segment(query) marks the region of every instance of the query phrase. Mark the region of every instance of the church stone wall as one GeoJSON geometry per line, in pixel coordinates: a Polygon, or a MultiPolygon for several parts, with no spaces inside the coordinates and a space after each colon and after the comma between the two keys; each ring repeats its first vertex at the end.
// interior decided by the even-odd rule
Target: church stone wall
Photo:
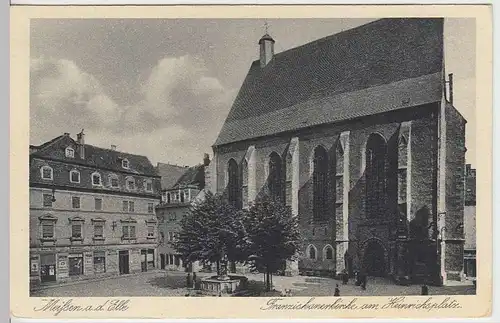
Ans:
{"type": "MultiPolygon", "coordinates": [[[[349,160],[348,221],[349,241],[348,254],[352,261],[350,270],[361,269],[365,248],[373,241],[379,243],[384,251],[386,273],[390,276],[395,270],[396,247],[395,234],[395,225],[397,218],[397,177],[393,168],[388,168],[389,201],[385,218],[367,219],[365,213],[365,153],[367,138],[373,133],[378,133],[384,137],[390,151],[397,150],[398,135],[403,122],[410,121],[411,134],[410,143],[411,151],[410,186],[411,194],[409,200],[411,207],[409,214],[410,221],[420,212],[425,209],[428,223],[436,219],[437,118],[438,104],[410,108],[404,111],[394,111],[388,114],[373,116],[353,121],[311,128],[289,133],[216,147],[217,161],[217,182],[218,192],[225,192],[227,164],[230,158],[234,158],[240,165],[249,147],[255,145],[256,161],[256,183],[258,193],[266,182],[266,167],[270,153],[276,151],[284,160],[287,148],[292,138],[298,137],[299,156],[298,161],[299,173],[298,198],[299,202],[298,213],[301,230],[304,241],[299,262],[299,268],[302,273],[330,274],[343,267],[335,264],[335,260],[323,259],[323,248],[327,245],[336,246],[336,229],[337,223],[334,215],[342,214],[332,206],[327,222],[317,223],[312,222],[313,212],[312,175],[311,160],[315,147],[322,145],[329,153],[330,159],[335,153],[335,148],[342,131],[349,131],[349,160]],[[311,243],[316,247],[316,259],[309,259],[306,250],[311,243]]],[[[389,154],[391,158],[397,158],[397,154],[389,154]]],[[[431,252],[436,252],[435,248],[431,247],[431,252]]],[[[392,160],[389,165],[395,165],[392,160]]],[[[427,237],[431,238],[432,232],[427,237]]]]}

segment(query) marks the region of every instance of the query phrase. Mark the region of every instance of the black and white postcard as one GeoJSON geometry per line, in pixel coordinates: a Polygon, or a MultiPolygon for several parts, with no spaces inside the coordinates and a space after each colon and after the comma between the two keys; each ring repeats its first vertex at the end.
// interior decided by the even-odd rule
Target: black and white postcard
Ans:
{"type": "Polygon", "coordinates": [[[14,316],[37,318],[202,318],[479,317],[491,313],[492,240],[491,223],[492,26],[490,6],[271,6],[53,7],[15,6],[11,8],[11,303],[14,316]]]}

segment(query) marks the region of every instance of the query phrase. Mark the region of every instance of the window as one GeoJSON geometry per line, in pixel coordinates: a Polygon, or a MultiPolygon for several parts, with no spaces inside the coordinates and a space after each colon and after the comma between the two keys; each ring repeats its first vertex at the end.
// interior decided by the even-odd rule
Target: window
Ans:
{"type": "Polygon", "coordinates": [[[104,224],[102,223],[98,223],[94,224],[94,237],[97,238],[103,238],[103,234],[104,224]]]}
{"type": "Polygon", "coordinates": [[[153,190],[152,181],[150,180],[146,180],[145,185],[145,190],[149,192],[152,192],[153,190]]]}
{"type": "Polygon", "coordinates": [[[337,145],[336,151],[335,174],[336,174],[335,179],[335,201],[338,205],[339,204],[343,203],[343,188],[344,155],[343,151],[340,141],[337,145]]]}
{"type": "Polygon", "coordinates": [[[230,204],[237,209],[241,209],[241,198],[239,180],[239,174],[238,165],[234,159],[230,159],[228,163],[228,199],[230,204]]]}
{"type": "Polygon", "coordinates": [[[127,159],[123,159],[122,162],[122,168],[128,169],[129,167],[129,161],[127,159]]]}
{"type": "Polygon", "coordinates": [[[242,207],[246,209],[249,205],[248,188],[248,163],[246,159],[244,159],[242,165],[242,207]]]}
{"type": "Polygon", "coordinates": [[[171,197],[170,193],[167,193],[166,196],[166,203],[168,203],[168,205],[171,201],[171,197]]]}
{"type": "Polygon", "coordinates": [[[180,194],[180,202],[183,203],[184,201],[184,191],[181,191],[180,194]]]}
{"type": "Polygon", "coordinates": [[[130,190],[135,190],[135,179],[130,177],[128,177],[127,180],[127,188],[130,190]]]}
{"type": "Polygon", "coordinates": [[[154,226],[148,226],[147,229],[147,236],[150,237],[154,237],[154,226]]]}
{"type": "Polygon", "coordinates": [[[316,248],[312,245],[311,244],[308,248],[308,252],[307,252],[309,259],[316,259],[316,248]]]}
{"type": "Polygon", "coordinates": [[[283,178],[282,161],[280,156],[275,152],[270,154],[269,166],[268,187],[271,198],[282,201],[284,200],[283,187],[284,187],[283,182],[283,178]]]}
{"type": "Polygon", "coordinates": [[[185,201],[188,202],[190,201],[190,190],[188,189],[186,191],[185,189],[184,195],[185,197],[185,201]]]}
{"type": "Polygon", "coordinates": [[[72,224],[72,238],[82,239],[82,224],[80,223],[76,223],[72,224]]]}
{"type": "Polygon", "coordinates": [[[72,147],[67,147],[65,150],[65,156],[69,158],[74,158],[74,149],[70,148],[72,147]]]}
{"type": "Polygon", "coordinates": [[[152,203],[148,203],[148,213],[154,213],[154,204],[152,203]]]}
{"type": "Polygon", "coordinates": [[[382,136],[377,134],[373,134],[368,138],[366,150],[366,204],[366,216],[373,218],[382,216],[384,212],[384,208],[386,200],[386,143],[382,136]]]}
{"type": "Polygon", "coordinates": [[[408,147],[405,137],[401,136],[398,147],[398,204],[406,203],[407,197],[406,199],[407,189],[407,151],[408,153],[407,145],[408,147]]]}
{"type": "Polygon", "coordinates": [[[53,239],[54,237],[54,231],[55,225],[52,223],[43,223],[42,226],[42,238],[47,239],[53,239]]]}
{"type": "Polygon", "coordinates": [[[52,198],[53,200],[52,194],[43,194],[43,206],[46,207],[52,207],[53,205],[52,198]]]}
{"type": "Polygon", "coordinates": [[[120,185],[119,184],[118,176],[113,174],[109,176],[110,185],[112,188],[116,188],[120,185]]]}
{"type": "Polygon", "coordinates": [[[287,206],[291,206],[292,204],[292,176],[293,178],[292,171],[292,156],[290,152],[288,152],[286,156],[285,175],[285,189],[284,187],[285,193],[285,202],[287,206]]]}
{"type": "Polygon", "coordinates": [[[92,184],[96,186],[101,186],[102,184],[101,179],[101,175],[98,173],[93,173],[92,176],[92,184]]]}
{"type": "Polygon", "coordinates": [[[42,168],[41,166],[41,175],[42,179],[49,180],[53,180],[53,169],[51,167],[47,166],[43,166],[42,168]]]}
{"type": "Polygon", "coordinates": [[[70,182],[73,183],[80,183],[80,172],[76,170],[71,170],[70,173],[70,182]]]}
{"type": "Polygon", "coordinates": [[[135,210],[135,206],[133,201],[123,201],[123,203],[122,208],[123,212],[134,212],[135,210]]]}
{"type": "Polygon", "coordinates": [[[328,191],[328,158],[326,150],[322,146],[318,146],[314,151],[313,168],[313,218],[316,220],[322,220],[326,219],[328,210],[328,200],[329,196],[328,191]]]}
{"type": "Polygon", "coordinates": [[[334,259],[333,258],[333,249],[330,245],[326,245],[328,246],[325,246],[324,253],[324,258],[328,260],[334,259]]]}
{"type": "Polygon", "coordinates": [[[79,209],[80,207],[80,197],[73,196],[72,199],[72,208],[75,209],[79,209]]]}
{"type": "Polygon", "coordinates": [[[123,238],[128,239],[135,239],[136,235],[135,230],[135,226],[133,225],[124,225],[122,228],[123,238]]]}
{"type": "Polygon", "coordinates": [[[169,241],[173,241],[174,239],[174,232],[168,232],[168,239],[169,241]]]}
{"type": "Polygon", "coordinates": [[[102,210],[102,199],[100,198],[95,198],[95,210],[102,210]]]}

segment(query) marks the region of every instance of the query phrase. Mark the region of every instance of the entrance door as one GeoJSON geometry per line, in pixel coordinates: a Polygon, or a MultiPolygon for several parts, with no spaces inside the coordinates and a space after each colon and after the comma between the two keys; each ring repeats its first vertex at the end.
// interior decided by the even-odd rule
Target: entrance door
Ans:
{"type": "Polygon", "coordinates": [[[146,272],[147,270],[147,250],[141,250],[141,270],[142,272],[146,272]]]}
{"type": "Polygon", "coordinates": [[[76,276],[83,275],[83,257],[69,257],[69,276],[76,276]]]}
{"type": "Polygon", "coordinates": [[[56,268],[55,264],[50,264],[52,265],[41,265],[41,282],[47,282],[56,281],[56,268]]]}
{"type": "Polygon", "coordinates": [[[165,254],[160,254],[160,267],[161,269],[165,269],[165,254]]]}
{"type": "Polygon", "coordinates": [[[119,270],[120,274],[129,274],[129,254],[128,250],[124,250],[126,251],[119,251],[119,270]]]}
{"type": "Polygon", "coordinates": [[[370,276],[374,276],[381,277],[385,276],[385,268],[384,255],[385,257],[384,249],[381,244],[375,241],[371,241],[365,249],[364,258],[364,269],[366,270],[366,274],[370,276]]]}

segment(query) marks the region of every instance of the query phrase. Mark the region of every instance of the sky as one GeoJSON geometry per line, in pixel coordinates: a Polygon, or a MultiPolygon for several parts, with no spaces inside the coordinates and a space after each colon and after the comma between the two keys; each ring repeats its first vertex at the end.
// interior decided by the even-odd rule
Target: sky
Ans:
{"type": "MultiPolygon", "coordinates": [[[[204,152],[212,154],[212,147],[252,61],[258,59],[259,52],[258,41],[265,32],[263,19],[31,19],[30,78],[30,144],[38,145],[66,132],[76,139],[76,134],[84,128],[86,143],[102,147],[116,145],[118,150],[147,156],[154,164],[161,162],[182,165],[194,165],[202,162],[204,152]]],[[[475,165],[475,130],[475,20],[471,18],[445,19],[445,73],[454,73],[454,104],[467,120],[466,133],[466,161],[475,165]]],[[[374,20],[370,19],[268,19],[269,32],[275,40],[275,52],[280,52],[374,20]]]]}

